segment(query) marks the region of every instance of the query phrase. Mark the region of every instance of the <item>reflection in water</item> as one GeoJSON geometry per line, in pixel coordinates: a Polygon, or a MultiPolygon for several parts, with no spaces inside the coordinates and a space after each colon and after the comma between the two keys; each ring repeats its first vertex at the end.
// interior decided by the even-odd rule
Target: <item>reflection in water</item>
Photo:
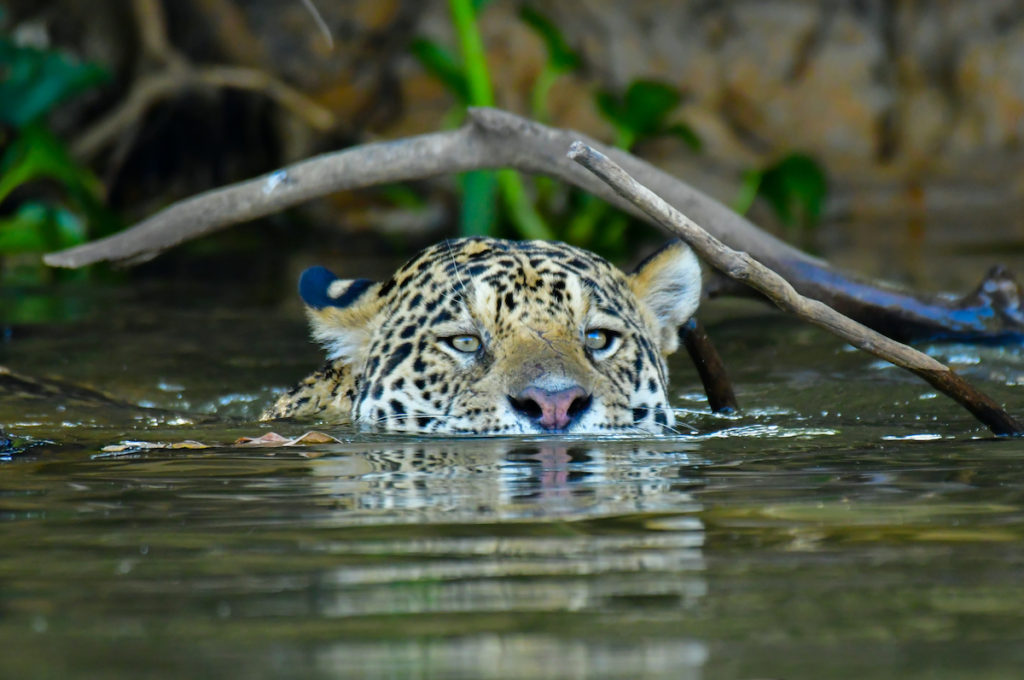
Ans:
{"type": "Polygon", "coordinates": [[[708,655],[704,643],[676,639],[638,641],[634,643],[610,640],[600,644],[542,635],[517,634],[513,635],[481,635],[463,639],[392,644],[354,643],[329,645],[317,653],[316,668],[330,677],[386,677],[383,668],[397,677],[435,677],[489,680],[495,678],[563,679],[568,678],[639,678],[660,677],[684,680],[697,680],[708,655]]]}
{"type": "MultiPolygon", "coordinates": [[[[310,462],[319,497],[331,499],[337,508],[350,511],[425,510],[428,518],[447,522],[489,518],[520,519],[541,515],[549,519],[560,516],[614,514],[667,510],[696,512],[697,508],[686,491],[688,480],[684,472],[694,464],[688,452],[644,449],[621,442],[594,443],[550,442],[527,443],[505,440],[472,440],[468,443],[419,441],[405,445],[320,457],[310,462]]],[[[352,515],[337,516],[338,521],[352,522],[352,515]]]]}
{"type": "Polygon", "coordinates": [[[686,490],[689,453],[661,452],[620,445],[610,448],[576,443],[487,443],[474,448],[421,442],[318,459],[311,463],[316,497],[335,511],[321,518],[321,524],[349,526],[363,522],[427,523],[435,528],[391,539],[322,541],[316,549],[351,561],[323,574],[316,614],[328,617],[503,617],[553,619],[538,626],[549,631],[332,644],[317,652],[319,671],[333,670],[340,679],[355,670],[421,671],[440,677],[589,677],[661,674],[679,678],[698,678],[707,653],[701,641],[575,637],[571,626],[561,628],[554,621],[617,611],[626,612],[639,603],[645,610],[678,615],[695,607],[706,592],[702,551],[704,536],[698,505],[686,490]],[[652,531],[654,517],[663,520],[663,529],[652,531]]]}
{"type": "MultiPolygon", "coordinates": [[[[256,432],[251,421],[276,385],[286,385],[315,358],[281,348],[305,348],[306,331],[297,319],[288,340],[262,309],[246,317],[227,305],[198,315],[157,308],[147,299],[70,333],[64,327],[4,346],[2,362],[30,375],[55,375],[175,412],[218,412],[210,421],[122,408],[84,398],[0,391],[0,422],[11,440],[0,448],[0,675],[4,678],[244,678],[547,677],[946,679],[1017,677],[1024,664],[1024,442],[989,438],[958,406],[914,378],[765,314],[716,325],[716,339],[741,392],[742,414],[725,420],[708,414],[684,358],[673,358],[679,405],[702,434],[679,441],[389,441],[355,436],[340,445],[262,449],[216,446],[256,432]],[[213,444],[210,449],[98,454],[103,446],[129,439],[213,444]]],[[[931,348],[1006,404],[1021,403],[1022,363],[1020,348],[935,346],[931,348]]]]}
{"type": "Polygon", "coordinates": [[[0,539],[8,557],[0,560],[5,598],[0,598],[0,632],[14,651],[6,660],[15,677],[45,667],[56,677],[135,677],[140,664],[156,664],[173,677],[255,677],[433,677],[478,678],[646,677],[701,678],[709,651],[692,622],[708,597],[702,506],[690,494],[705,482],[691,476],[704,464],[679,441],[643,446],[623,441],[574,442],[493,440],[407,441],[384,443],[365,442],[306,448],[151,451],[114,457],[55,452],[7,466],[0,494],[0,539]],[[122,659],[123,676],[111,671],[112,659],[122,659]]]}

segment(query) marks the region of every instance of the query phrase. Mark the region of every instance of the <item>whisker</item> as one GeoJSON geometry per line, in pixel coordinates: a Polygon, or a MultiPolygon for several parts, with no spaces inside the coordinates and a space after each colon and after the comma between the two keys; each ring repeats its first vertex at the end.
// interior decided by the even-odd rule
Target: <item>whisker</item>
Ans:
{"type": "Polygon", "coordinates": [[[415,418],[424,417],[446,419],[454,419],[455,417],[448,414],[440,413],[433,414],[424,412],[415,412],[417,413],[405,414],[400,414],[388,415],[373,419],[371,422],[376,423],[380,423],[392,420],[407,420],[415,418]]]}
{"type": "MultiPolygon", "coordinates": [[[[461,275],[461,272],[453,251],[450,240],[446,240],[445,242],[450,260],[451,260],[459,287],[462,291],[458,293],[458,298],[448,298],[454,301],[465,303],[465,294],[467,290],[466,284],[461,275]]],[[[452,285],[452,289],[454,289],[454,282],[452,285]]]]}

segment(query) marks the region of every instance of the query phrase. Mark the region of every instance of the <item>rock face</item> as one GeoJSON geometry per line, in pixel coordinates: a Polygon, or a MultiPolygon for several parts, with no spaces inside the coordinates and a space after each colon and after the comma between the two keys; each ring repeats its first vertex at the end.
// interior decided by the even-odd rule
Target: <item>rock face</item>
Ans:
{"type": "MultiPolygon", "coordinates": [[[[740,172],[796,150],[812,153],[827,168],[833,185],[832,209],[881,210],[900,197],[933,208],[945,201],[1014,200],[1024,189],[1024,11],[1013,1],[867,0],[814,3],[803,0],[755,0],[718,3],[701,0],[580,0],[570,3],[526,2],[550,18],[581,57],[580,69],[560,77],[547,100],[551,123],[610,139],[613,133],[593,103],[597,89],[623,92],[635,78],[656,79],[677,88],[685,97],[672,118],[693,127],[704,143],[699,157],[675,140],[643,144],[641,154],[728,200],[734,195],[740,172]]],[[[455,48],[447,3],[415,0],[319,0],[315,2],[334,40],[333,49],[299,0],[196,0],[184,3],[165,1],[172,43],[197,62],[213,60],[256,67],[276,75],[336,113],[339,128],[329,135],[305,133],[278,144],[286,160],[326,146],[372,138],[400,136],[437,129],[448,121],[456,100],[410,56],[409,43],[418,36],[455,48]]],[[[543,43],[517,16],[519,3],[497,2],[488,4],[480,19],[499,106],[530,115],[529,92],[547,58],[543,43]]],[[[50,21],[59,42],[62,17],[130,34],[134,27],[121,2],[84,15],[73,0],[12,2],[12,22],[50,21]],[[120,12],[118,21],[102,16],[120,12]]],[[[75,47],[130,77],[132,63],[86,26],[63,35],[88,35],[75,47]]],[[[119,42],[131,50],[132,35],[119,42]]]]}
{"type": "MultiPolygon", "coordinates": [[[[1007,169],[1019,167],[1024,120],[1024,13],[1012,2],[948,3],[938,1],[809,3],[802,0],[764,0],[726,3],[656,0],[590,0],[572,3],[530,3],[551,18],[583,58],[583,69],[562,79],[551,95],[553,122],[608,137],[608,129],[595,112],[592,93],[597,87],[623,91],[634,78],[652,78],[671,84],[687,96],[676,116],[696,129],[705,144],[704,162],[732,169],[757,164],[786,151],[804,149],[822,160],[837,183],[855,185],[885,180],[914,184],[941,182],[1017,185],[1019,176],[1007,182],[1007,169]]],[[[385,64],[345,53],[350,46],[377,46],[374,35],[426,35],[450,45],[452,41],[445,3],[389,2],[320,3],[329,25],[335,26],[340,53],[316,49],[320,39],[296,2],[288,12],[290,22],[280,22],[281,3],[252,0],[242,3],[256,33],[272,51],[284,26],[306,46],[305,53],[288,44],[271,59],[327,102],[341,107],[380,85],[385,64]],[[351,91],[349,102],[339,89],[351,91]]],[[[513,3],[492,3],[481,19],[500,104],[527,113],[527,93],[545,59],[542,43],[516,18],[513,3]]],[[[403,54],[400,40],[393,61],[389,74],[403,99],[401,110],[378,131],[385,134],[430,129],[439,124],[451,100],[403,54]]]]}

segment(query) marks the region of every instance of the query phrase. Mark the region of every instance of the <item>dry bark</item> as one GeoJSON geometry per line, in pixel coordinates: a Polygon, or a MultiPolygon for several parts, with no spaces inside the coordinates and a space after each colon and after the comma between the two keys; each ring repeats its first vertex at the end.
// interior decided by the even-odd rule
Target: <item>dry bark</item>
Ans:
{"type": "Polygon", "coordinates": [[[732,279],[739,281],[757,290],[783,310],[825,329],[861,349],[917,375],[961,405],[998,435],[1024,435],[1024,427],[992,399],[972,386],[948,367],[927,355],[881,334],[843,315],[822,302],[802,296],[785,279],[744,252],[740,252],[728,247],[634,179],[624,170],[608,158],[581,142],[574,142],[568,156],[591,171],[660,226],[680,237],[705,261],[732,279]]]}

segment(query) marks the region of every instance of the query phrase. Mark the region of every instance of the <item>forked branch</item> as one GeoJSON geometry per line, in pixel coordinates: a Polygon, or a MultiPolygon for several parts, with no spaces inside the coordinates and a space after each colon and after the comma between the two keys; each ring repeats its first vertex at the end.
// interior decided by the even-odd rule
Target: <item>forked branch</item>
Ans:
{"type": "Polygon", "coordinates": [[[192,89],[237,89],[262,93],[316,130],[329,131],[337,122],[332,112],[281,80],[260,69],[227,65],[196,66],[173,47],[168,36],[166,20],[162,5],[156,0],[133,0],[132,5],[138,30],[145,72],[131,86],[126,97],[113,109],[83,132],[73,145],[73,153],[80,158],[91,158],[139,124],[156,104],[192,89]]]}
{"type": "Polygon", "coordinates": [[[591,171],[609,185],[614,191],[637,207],[656,223],[679,237],[692,247],[704,260],[729,277],[754,288],[782,309],[829,331],[855,346],[917,375],[960,404],[998,435],[1024,435],[1024,426],[989,397],[975,388],[948,367],[927,355],[878,333],[836,311],[824,303],[802,296],[782,277],[747,254],[728,247],[634,179],[624,170],[607,157],[578,140],[570,146],[569,157],[591,171]]]}
{"type": "Polygon", "coordinates": [[[906,339],[938,336],[988,340],[1024,337],[1024,297],[1014,279],[1006,271],[994,270],[974,292],[959,299],[911,294],[879,283],[851,277],[769,235],[738,214],[688,184],[623,151],[604,147],[576,131],[553,129],[497,109],[470,109],[466,124],[460,129],[353,147],[306,160],[267,175],[217,189],[178,202],[121,233],[44,257],[51,266],[78,267],[101,261],[138,262],[185,241],[334,192],[480,169],[507,168],[552,176],[589,192],[642,219],[650,219],[585,169],[564,156],[572,141],[580,139],[614,159],[647,187],[696,220],[724,244],[747,252],[785,277],[801,294],[823,301],[852,318],[893,337],[906,339]]]}

